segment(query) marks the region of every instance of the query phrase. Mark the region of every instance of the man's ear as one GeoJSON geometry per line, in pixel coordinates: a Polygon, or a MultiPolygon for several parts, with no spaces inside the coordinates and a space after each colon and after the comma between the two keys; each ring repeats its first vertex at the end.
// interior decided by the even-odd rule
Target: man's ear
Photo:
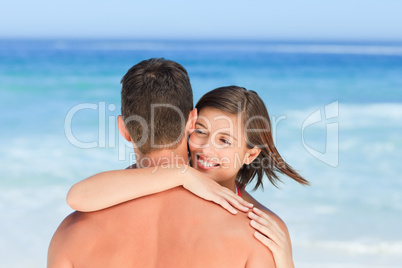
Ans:
{"type": "Polygon", "coordinates": [[[246,154],[244,164],[248,165],[252,163],[259,155],[261,151],[261,149],[257,147],[255,147],[253,148],[248,150],[246,154]]]}
{"type": "Polygon", "coordinates": [[[120,114],[117,118],[117,125],[120,133],[126,140],[130,142],[132,141],[130,136],[125,126],[123,118],[120,114]]]}
{"type": "Polygon", "coordinates": [[[195,128],[195,124],[198,117],[197,110],[195,107],[189,114],[189,117],[186,126],[186,131],[188,134],[189,136],[193,132],[195,128]]]}

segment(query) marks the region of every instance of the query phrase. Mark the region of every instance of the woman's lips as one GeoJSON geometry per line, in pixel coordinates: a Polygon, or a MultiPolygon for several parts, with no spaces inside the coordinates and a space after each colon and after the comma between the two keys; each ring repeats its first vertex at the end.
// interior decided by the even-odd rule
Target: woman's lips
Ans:
{"type": "Polygon", "coordinates": [[[199,155],[196,155],[197,162],[197,166],[202,169],[207,170],[209,170],[215,168],[219,166],[219,164],[204,157],[199,155]]]}

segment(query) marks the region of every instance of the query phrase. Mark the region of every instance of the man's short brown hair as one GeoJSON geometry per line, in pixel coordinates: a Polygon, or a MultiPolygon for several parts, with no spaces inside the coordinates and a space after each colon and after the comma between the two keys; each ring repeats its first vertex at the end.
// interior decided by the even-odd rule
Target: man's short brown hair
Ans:
{"type": "Polygon", "coordinates": [[[178,146],[184,133],[184,128],[188,118],[189,114],[193,107],[193,95],[189,77],[185,68],[181,65],[175,62],[161,58],[154,58],[142,61],[130,68],[121,80],[122,86],[121,96],[122,102],[121,112],[127,129],[131,138],[142,153],[146,154],[166,148],[174,149],[178,146]]]}

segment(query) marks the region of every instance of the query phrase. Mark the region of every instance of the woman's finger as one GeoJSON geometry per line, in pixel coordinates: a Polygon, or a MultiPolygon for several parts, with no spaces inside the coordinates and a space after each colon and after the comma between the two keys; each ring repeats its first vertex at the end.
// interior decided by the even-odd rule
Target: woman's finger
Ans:
{"type": "Polygon", "coordinates": [[[267,214],[260,210],[256,208],[254,208],[253,211],[254,212],[259,214],[253,214],[255,215],[253,219],[262,224],[268,226],[273,229],[284,242],[287,242],[287,238],[285,233],[284,232],[279,226],[275,220],[267,214]]]}
{"type": "Polygon", "coordinates": [[[285,236],[286,236],[282,229],[280,227],[274,219],[267,214],[261,210],[255,207],[254,206],[253,211],[255,214],[269,222],[277,231],[285,236]]]}
{"type": "Polygon", "coordinates": [[[238,198],[239,197],[233,194],[235,193],[231,192],[229,193],[225,192],[221,192],[223,193],[220,193],[222,198],[223,198],[233,206],[240,210],[244,211],[245,212],[249,210],[249,207],[244,205],[243,206],[244,202],[240,202],[238,198]]]}
{"type": "Polygon", "coordinates": [[[236,194],[232,191],[225,187],[223,187],[221,186],[223,191],[229,194],[242,205],[246,207],[251,208],[254,206],[252,203],[248,202],[241,197],[236,194]]]}
{"type": "Polygon", "coordinates": [[[271,221],[260,216],[259,216],[252,211],[251,210],[248,214],[248,217],[253,220],[254,220],[262,225],[274,230],[274,231],[278,231],[277,230],[271,221]]]}
{"type": "Polygon", "coordinates": [[[252,222],[251,224],[254,228],[270,238],[270,239],[274,240],[274,242],[280,246],[286,246],[288,242],[286,236],[281,229],[278,230],[274,225],[261,217],[260,217],[252,212],[249,212],[248,215],[254,224],[252,222]]]}
{"type": "Polygon", "coordinates": [[[254,233],[254,237],[264,244],[266,246],[273,252],[276,252],[278,249],[278,245],[273,241],[257,231],[255,232],[254,233]]]}
{"type": "Polygon", "coordinates": [[[274,256],[275,262],[277,268],[294,268],[291,249],[289,242],[286,235],[277,222],[268,214],[259,209],[255,208],[254,207],[253,212],[248,213],[251,219],[250,225],[257,231],[253,234],[257,239],[271,250],[274,256]]]}
{"type": "Polygon", "coordinates": [[[228,211],[233,214],[237,214],[237,210],[226,200],[222,197],[219,197],[217,196],[210,201],[212,201],[217,204],[221,206],[228,211]]]}
{"type": "Polygon", "coordinates": [[[254,237],[271,250],[275,260],[275,264],[277,268],[294,268],[293,259],[292,261],[291,251],[284,246],[279,245],[269,238],[257,231],[255,232],[254,233],[254,237]]]}
{"type": "Polygon", "coordinates": [[[277,235],[272,229],[268,228],[265,226],[255,221],[256,220],[251,220],[250,224],[251,226],[262,234],[269,238],[269,239],[273,241],[277,244],[278,244],[278,240],[279,240],[277,235]]]}

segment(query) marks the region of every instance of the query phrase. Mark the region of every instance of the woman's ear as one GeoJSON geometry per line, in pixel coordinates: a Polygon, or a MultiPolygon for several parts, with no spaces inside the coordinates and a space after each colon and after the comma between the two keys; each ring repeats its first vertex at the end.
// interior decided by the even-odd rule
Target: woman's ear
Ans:
{"type": "Polygon", "coordinates": [[[125,126],[123,118],[120,114],[117,118],[117,125],[120,133],[127,141],[131,142],[131,138],[125,126]]]}
{"type": "Polygon", "coordinates": [[[245,159],[244,164],[248,165],[252,163],[255,159],[256,158],[257,158],[261,151],[261,149],[257,147],[253,147],[255,148],[250,149],[247,151],[245,159]]]}
{"type": "Polygon", "coordinates": [[[194,131],[195,127],[195,123],[196,123],[198,117],[197,110],[195,107],[190,113],[189,116],[186,126],[186,131],[190,136],[194,131]]]}

